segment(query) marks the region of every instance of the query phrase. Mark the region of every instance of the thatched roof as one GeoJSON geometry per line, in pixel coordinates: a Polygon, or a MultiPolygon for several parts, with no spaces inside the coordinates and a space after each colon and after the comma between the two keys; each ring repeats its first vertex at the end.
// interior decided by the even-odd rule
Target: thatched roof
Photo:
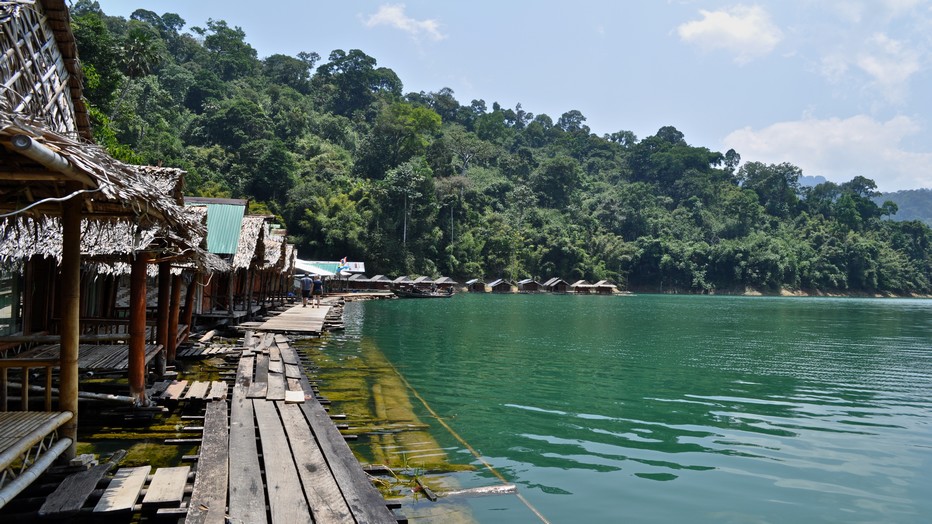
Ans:
{"type": "Polygon", "coordinates": [[[260,260],[264,258],[264,225],[268,217],[264,216],[245,216],[243,219],[239,242],[232,264],[234,270],[241,269],[248,269],[256,258],[260,260]]]}
{"type": "Polygon", "coordinates": [[[64,0],[7,0],[0,2],[0,49],[4,50],[0,63],[0,82],[7,87],[0,94],[13,112],[31,115],[41,120],[46,127],[63,134],[91,139],[90,121],[82,90],[83,75],[79,63],[76,42],[70,26],[70,16],[64,0]]]}

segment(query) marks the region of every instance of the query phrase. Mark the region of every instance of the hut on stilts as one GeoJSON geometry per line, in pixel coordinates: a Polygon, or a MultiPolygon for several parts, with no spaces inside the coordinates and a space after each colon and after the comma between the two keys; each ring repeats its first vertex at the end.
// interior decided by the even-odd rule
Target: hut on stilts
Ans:
{"type": "Polygon", "coordinates": [[[172,266],[207,269],[209,259],[199,245],[206,232],[197,217],[185,210],[181,197],[182,171],[126,165],[112,158],[104,149],[92,143],[88,113],[82,98],[81,77],[68,11],[64,0],[39,0],[35,2],[0,2],[0,44],[6,52],[0,55],[0,250],[4,281],[16,281],[0,313],[6,320],[0,341],[0,383],[0,475],[0,508],[21,491],[57,458],[75,456],[79,368],[91,354],[81,345],[85,341],[98,342],[110,336],[129,343],[120,345],[129,379],[130,394],[137,404],[147,404],[145,389],[146,360],[167,349],[172,266]],[[147,334],[146,282],[151,267],[159,277],[155,345],[147,334]],[[28,379],[32,368],[46,369],[44,411],[30,411],[28,379]],[[130,290],[128,308],[120,319],[113,301],[116,277],[123,271],[129,275],[130,290]],[[122,328],[123,333],[87,333],[81,319],[88,310],[122,328]],[[20,374],[21,412],[9,411],[6,393],[11,370],[20,374]],[[51,346],[43,359],[22,356],[47,342],[51,346]],[[58,389],[57,406],[52,405],[50,393],[54,384],[58,389]],[[111,267],[110,272],[98,273],[94,267],[111,267]]]}

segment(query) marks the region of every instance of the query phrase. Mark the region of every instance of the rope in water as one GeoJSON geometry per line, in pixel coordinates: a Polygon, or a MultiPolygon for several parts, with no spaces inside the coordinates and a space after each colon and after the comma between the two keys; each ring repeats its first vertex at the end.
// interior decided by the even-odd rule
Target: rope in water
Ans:
{"type": "MultiPolygon", "coordinates": [[[[480,462],[496,477],[504,484],[509,484],[508,480],[501,474],[490,464],[467,442],[435,412],[429,404],[405,378],[392,363],[387,362],[388,365],[404,384],[409,391],[417,398],[433,417],[480,462]]],[[[515,494],[519,500],[545,524],[552,524],[519,492],[515,494]]]]}

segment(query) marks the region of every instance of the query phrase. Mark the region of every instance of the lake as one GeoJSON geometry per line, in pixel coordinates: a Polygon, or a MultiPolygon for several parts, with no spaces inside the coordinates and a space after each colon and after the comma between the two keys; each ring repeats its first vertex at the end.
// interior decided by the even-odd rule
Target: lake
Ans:
{"type": "MultiPolygon", "coordinates": [[[[625,297],[461,294],[450,299],[352,302],[345,309],[346,330],[309,343],[311,357],[321,365],[321,393],[334,396],[334,412],[347,411],[350,425],[365,418],[411,418],[422,432],[406,440],[397,428],[360,439],[354,449],[365,461],[384,462],[402,456],[406,467],[416,467],[419,443],[433,442],[423,461],[473,465],[474,471],[441,474],[439,491],[514,483],[518,495],[454,496],[405,502],[404,512],[414,521],[539,522],[735,522],[928,522],[932,511],[932,309],[931,300],[634,295],[625,297]],[[373,401],[359,390],[375,391],[375,414],[366,414],[373,401]],[[413,415],[402,414],[408,402],[413,415]]],[[[431,466],[424,466],[425,480],[432,481],[431,466]]]]}

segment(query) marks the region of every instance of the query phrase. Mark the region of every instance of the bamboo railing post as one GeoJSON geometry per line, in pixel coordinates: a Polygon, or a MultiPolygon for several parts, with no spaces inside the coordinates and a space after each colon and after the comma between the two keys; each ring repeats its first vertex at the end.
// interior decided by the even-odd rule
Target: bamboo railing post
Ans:
{"type": "Polygon", "coordinates": [[[171,274],[169,262],[163,261],[158,264],[158,288],[156,334],[156,341],[162,348],[155,357],[155,372],[158,377],[163,377],[166,369],[167,352],[169,347],[169,322],[171,274]]]}
{"type": "Polygon", "coordinates": [[[63,454],[63,458],[69,460],[76,455],[78,408],[78,365],[80,325],[80,269],[81,219],[83,200],[78,197],[69,200],[63,205],[62,228],[61,297],[60,375],[59,410],[71,412],[73,416],[61,428],[61,437],[71,438],[71,445],[63,454]]]}
{"type": "Polygon", "coordinates": [[[171,285],[171,294],[169,312],[168,339],[166,349],[167,360],[174,363],[176,356],[180,308],[180,298],[182,282],[181,274],[172,276],[171,285]]]}
{"type": "Polygon", "coordinates": [[[145,391],[145,357],[146,335],[146,277],[147,267],[151,257],[149,253],[137,252],[132,262],[131,274],[129,325],[129,331],[130,337],[128,367],[129,375],[130,395],[137,405],[146,405],[148,401],[145,391]]]}

